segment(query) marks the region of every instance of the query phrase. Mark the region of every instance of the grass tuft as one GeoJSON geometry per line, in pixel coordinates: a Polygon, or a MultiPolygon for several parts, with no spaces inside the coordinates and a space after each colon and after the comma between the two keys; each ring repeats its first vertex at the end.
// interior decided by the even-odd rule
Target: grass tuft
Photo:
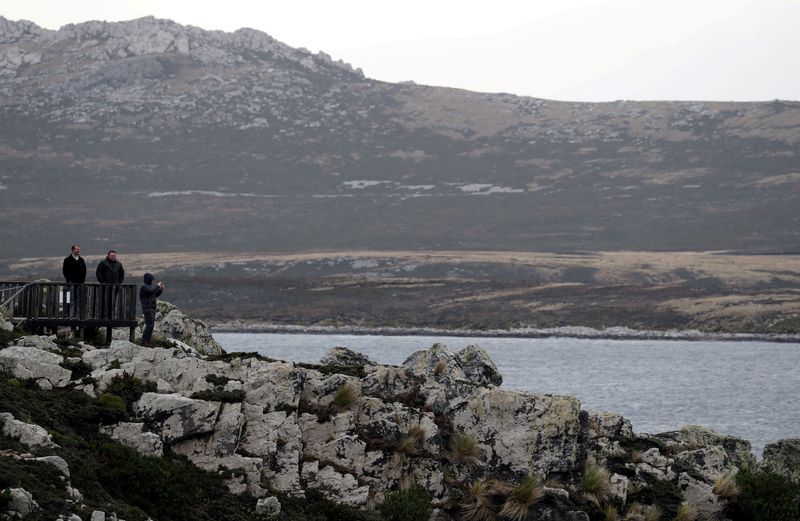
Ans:
{"type": "Polygon", "coordinates": [[[528,476],[518,485],[513,489],[507,498],[498,516],[516,521],[520,521],[526,518],[530,507],[541,499],[544,495],[544,490],[538,477],[534,476],[528,476]]]}
{"type": "Polygon", "coordinates": [[[461,506],[461,518],[465,521],[491,521],[495,519],[495,507],[493,501],[493,490],[490,483],[485,481],[481,481],[474,484],[470,487],[467,501],[461,506]]]}
{"type": "Polygon", "coordinates": [[[607,505],[603,511],[603,521],[619,521],[619,513],[616,507],[611,505],[607,505]]]}
{"type": "Polygon", "coordinates": [[[450,446],[451,446],[450,458],[453,462],[460,463],[470,466],[478,466],[481,462],[481,451],[474,436],[463,432],[458,432],[453,435],[450,446]]]}
{"type": "Polygon", "coordinates": [[[444,373],[447,368],[447,361],[445,360],[438,360],[434,367],[434,375],[440,375],[444,374],[444,373]]]}
{"type": "Polygon", "coordinates": [[[740,494],[740,490],[736,482],[736,476],[732,473],[731,473],[718,477],[714,484],[713,491],[715,495],[722,499],[731,500],[740,494]]]}
{"type": "Polygon", "coordinates": [[[593,464],[587,466],[581,479],[579,490],[584,497],[598,506],[606,500],[610,493],[610,474],[608,470],[602,467],[593,464]]]}
{"type": "Polygon", "coordinates": [[[694,506],[686,502],[683,502],[678,509],[675,517],[673,521],[695,521],[697,518],[697,512],[694,506]]]}
{"type": "Polygon", "coordinates": [[[359,397],[359,392],[357,388],[350,383],[345,383],[334,393],[333,402],[339,409],[348,409],[356,402],[359,397]]]}

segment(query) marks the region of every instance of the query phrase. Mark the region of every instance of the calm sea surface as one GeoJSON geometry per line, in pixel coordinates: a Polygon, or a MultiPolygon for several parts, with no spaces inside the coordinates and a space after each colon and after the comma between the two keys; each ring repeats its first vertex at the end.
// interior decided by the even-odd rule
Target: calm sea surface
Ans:
{"type": "Polygon", "coordinates": [[[440,342],[454,350],[476,343],[489,353],[504,377],[503,388],[578,396],[584,409],[619,412],[632,421],[635,431],[654,433],[677,429],[688,424],[702,424],[724,433],[740,436],[751,441],[755,452],[759,457],[765,444],[781,438],[800,437],[800,344],[756,342],[648,341],[593,340],[561,338],[534,339],[401,336],[216,333],[215,337],[227,351],[255,351],[268,357],[303,362],[317,362],[333,346],[345,346],[367,355],[376,362],[400,365],[410,353],[440,342]]]}

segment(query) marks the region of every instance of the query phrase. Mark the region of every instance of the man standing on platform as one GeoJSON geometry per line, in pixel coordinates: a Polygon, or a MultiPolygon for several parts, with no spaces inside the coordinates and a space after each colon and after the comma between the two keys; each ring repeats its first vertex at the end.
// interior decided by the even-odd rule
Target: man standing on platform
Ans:
{"type": "MultiPolygon", "coordinates": [[[[71,254],[64,258],[62,272],[66,283],[71,285],[84,283],[86,278],[86,266],[84,258],[80,256],[80,246],[74,243],[71,247],[71,254]]],[[[64,315],[69,318],[73,318],[70,313],[71,302],[77,302],[78,288],[74,286],[66,286],[63,293],[64,315]]],[[[72,310],[77,313],[80,311],[76,307],[72,310]]]]}
{"type": "Polygon", "coordinates": [[[145,326],[142,336],[142,345],[149,347],[154,325],[157,306],[157,297],[161,295],[165,287],[163,282],[153,283],[155,278],[151,273],[145,273],[143,279],[144,284],[140,287],[139,296],[145,322],[145,326]]]}
{"type": "Polygon", "coordinates": [[[125,273],[122,264],[117,259],[117,251],[110,250],[107,255],[98,265],[96,271],[97,281],[104,285],[110,285],[101,288],[101,297],[100,301],[101,313],[101,318],[113,318],[115,306],[116,306],[119,294],[119,288],[113,287],[123,283],[125,273]]]}

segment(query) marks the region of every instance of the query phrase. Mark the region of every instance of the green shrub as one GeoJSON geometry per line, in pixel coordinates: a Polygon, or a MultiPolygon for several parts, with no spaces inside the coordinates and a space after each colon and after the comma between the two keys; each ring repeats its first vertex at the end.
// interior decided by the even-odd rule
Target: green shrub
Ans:
{"type": "Polygon", "coordinates": [[[205,381],[215,386],[225,386],[231,379],[225,376],[221,376],[214,374],[210,374],[205,377],[205,381]]]}
{"type": "Polygon", "coordinates": [[[133,415],[133,403],[139,400],[145,392],[156,392],[156,384],[148,381],[144,382],[127,373],[123,373],[122,376],[114,376],[106,389],[107,393],[116,395],[123,399],[125,403],[127,412],[133,415]]]}
{"type": "Polygon", "coordinates": [[[241,390],[235,390],[231,391],[219,389],[209,390],[199,391],[192,394],[190,398],[211,401],[217,401],[227,403],[241,403],[244,399],[245,395],[245,391],[241,390]]]}
{"type": "Polygon", "coordinates": [[[739,493],[736,502],[727,505],[726,510],[728,517],[734,521],[797,521],[800,517],[800,484],[794,483],[782,476],[776,474],[743,469],[736,476],[736,483],[739,489],[739,493]]]}
{"type": "Polygon", "coordinates": [[[119,412],[123,415],[127,414],[127,410],[125,402],[122,398],[114,394],[110,393],[103,393],[97,400],[105,407],[113,411],[119,412]]]}
{"type": "Polygon", "coordinates": [[[11,387],[21,387],[22,384],[20,380],[16,378],[11,378],[7,379],[7,385],[11,387]]]}
{"type": "Polygon", "coordinates": [[[59,365],[64,368],[69,370],[72,372],[71,379],[74,380],[78,380],[90,375],[92,371],[92,367],[87,364],[81,360],[76,360],[72,361],[66,360],[59,365]]]}
{"type": "Polygon", "coordinates": [[[387,494],[385,499],[379,509],[386,521],[421,521],[428,520],[432,512],[431,497],[426,491],[416,485],[407,490],[391,492],[387,494]]]}

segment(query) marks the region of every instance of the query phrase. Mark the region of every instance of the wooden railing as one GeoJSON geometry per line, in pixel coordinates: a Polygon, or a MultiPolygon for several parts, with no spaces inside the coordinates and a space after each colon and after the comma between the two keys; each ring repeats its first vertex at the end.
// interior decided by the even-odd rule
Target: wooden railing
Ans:
{"type": "Polygon", "coordinates": [[[26,329],[34,331],[40,328],[66,326],[83,329],[89,327],[95,328],[106,327],[109,342],[112,327],[129,327],[132,341],[136,324],[136,284],[103,284],[95,283],[75,284],[47,282],[0,281],[0,305],[11,323],[20,323],[26,329]]]}

